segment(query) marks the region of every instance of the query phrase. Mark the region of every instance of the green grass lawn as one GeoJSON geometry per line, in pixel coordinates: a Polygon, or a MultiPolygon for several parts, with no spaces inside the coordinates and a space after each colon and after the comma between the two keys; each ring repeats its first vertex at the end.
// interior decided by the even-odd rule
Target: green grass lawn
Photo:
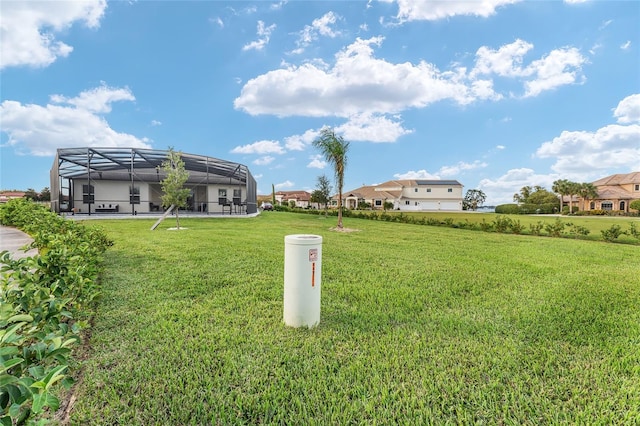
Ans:
{"type": "Polygon", "coordinates": [[[71,425],[348,424],[635,424],[640,418],[640,266],[638,246],[566,239],[503,234],[345,218],[345,226],[359,231],[344,233],[330,231],[337,219],[269,211],[252,219],[181,219],[187,230],[167,231],[175,222],[168,218],[155,232],[149,230],[154,220],[113,220],[98,223],[116,243],[107,253],[103,289],[80,382],[76,389],[71,425]],[[320,325],[313,329],[292,329],[283,324],[284,235],[302,233],[323,235],[322,308],[320,325]]]}
{"type": "MultiPolygon", "coordinates": [[[[482,222],[491,223],[498,217],[507,218],[513,221],[517,221],[523,225],[523,234],[531,235],[530,226],[540,223],[547,224],[553,224],[558,218],[568,226],[563,232],[568,233],[570,227],[568,224],[578,225],[589,229],[590,234],[579,238],[597,241],[603,241],[601,231],[609,229],[612,225],[619,225],[623,231],[628,231],[633,222],[636,228],[640,228],[640,217],[634,216],[585,216],[531,215],[511,215],[481,212],[410,212],[386,211],[387,215],[401,215],[416,218],[435,219],[441,222],[449,219],[456,223],[469,223],[478,224],[482,222]]],[[[631,244],[640,244],[639,240],[630,235],[621,235],[615,242],[631,244]]],[[[378,216],[382,214],[381,210],[376,212],[378,216]]],[[[361,212],[373,213],[373,211],[363,211],[361,212]]],[[[544,229],[541,234],[546,235],[544,229]]]]}

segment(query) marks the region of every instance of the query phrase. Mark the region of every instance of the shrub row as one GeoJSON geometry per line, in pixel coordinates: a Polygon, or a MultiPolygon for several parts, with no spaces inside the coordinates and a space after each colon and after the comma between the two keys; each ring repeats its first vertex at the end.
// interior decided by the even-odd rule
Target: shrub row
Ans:
{"type": "Polygon", "coordinates": [[[58,383],[68,388],[74,382],[69,374],[72,365],[71,350],[79,343],[81,330],[87,326],[95,299],[99,294],[98,278],[102,268],[102,256],[106,249],[113,244],[100,229],[87,227],[80,223],[64,219],[28,200],[15,199],[0,207],[0,224],[18,227],[33,237],[32,248],[38,248],[39,255],[16,260],[6,251],[0,254],[0,425],[31,423],[39,417],[39,423],[47,422],[45,413],[55,412],[59,406],[59,400],[54,393],[58,383]]]}
{"type": "Polygon", "coordinates": [[[545,204],[507,204],[499,205],[495,207],[495,212],[502,214],[551,214],[558,213],[558,204],[552,203],[545,204]]]}
{"type": "MultiPolygon", "coordinates": [[[[422,225],[438,226],[503,233],[526,234],[538,236],[565,237],[579,238],[589,234],[590,230],[583,226],[563,221],[558,217],[553,223],[546,223],[542,221],[530,224],[527,229],[518,219],[513,219],[505,215],[498,215],[492,222],[472,222],[467,219],[463,221],[456,221],[452,218],[446,218],[439,220],[435,218],[421,217],[406,215],[401,212],[397,214],[390,214],[385,211],[380,212],[343,209],[343,216],[355,218],[422,225]]],[[[612,242],[622,235],[629,235],[640,240],[640,232],[632,221],[628,230],[623,231],[619,225],[614,225],[610,228],[601,232],[604,241],[612,242]]],[[[275,210],[311,214],[337,216],[337,210],[293,209],[286,206],[278,206],[275,210]]]]}

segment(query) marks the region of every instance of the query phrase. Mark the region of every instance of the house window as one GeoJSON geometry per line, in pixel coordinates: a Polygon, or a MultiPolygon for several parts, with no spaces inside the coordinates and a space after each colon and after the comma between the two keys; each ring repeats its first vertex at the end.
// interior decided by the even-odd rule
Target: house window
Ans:
{"type": "Polygon", "coordinates": [[[83,203],[86,204],[93,204],[94,202],[94,186],[92,185],[86,185],[82,184],[83,192],[83,203]]]}
{"type": "Polygon", "coordinates": [[[415,202],[415,206],[419,206],[419,202],[415,202]]]}
{"type": "Polygon", "coordinates": [[[625,211],[625,201],[620,201],[620,205],[618,206],[620,206],[619,210],[621,211],[625,211]]]}
{"type": "Polygon", "coordinates": [[[448,188],[448,193],[452,193],[453,192],[452,188],[448,188]]]}
{"type": "Polygon", "coordinates": [[[241,189],[234,189],[233,192],[233,197],[236,198],[241,198],[241,189]]]}
{"type": "Polygon", "coordinates": [[[432,192],[431,191],[431,188],[427,188],[426,191],[428,193],[432,192]]]}
{"type": "Polygon", "coordinates": [[[590,203],[590,210],[594,210],[595,208],[595,203],[596,202],[592,201],[590,203]]]}
{"type": "Polygon", "coordinates": [[[226,199],[227,194],[227,190],[225,189],[219,189],[218,192],[218,196],[221,197],[225,197],[226,199]]]}
{"type": "Polygon", "coordinates": [[[414,192],[418,192],[418,188],[414,188],[414,192]]]}
{"type": "Polygon", "coordinates": [[[634,188],[636,192],[637,191],[640,191],[640,184],[635,184],[634,188]]]}
{"type": "Polygon", "coordinates": [[[130,204],[140,204],[140,188],[138,187],[130,186],[129,189],[130,204]]]}
{"type": "Polygon", "coordinates": [[[601,209],[604,210],[609,210],[609,211],[613,209],[613,203],[608,201],[606,202],[602,202],[601,205],[601,209]]]}
{"type": "Polygon", "coordinates": [[[374,205],[377,206],[382,206],[382,200],[380,200],[378,199],[374,201],[374,205]]]}
{"type": "Polygon", "coordinates": [[[410,205],[410,201],[408,200],[406,200],[405,203],[405,205],[410,205]]]}

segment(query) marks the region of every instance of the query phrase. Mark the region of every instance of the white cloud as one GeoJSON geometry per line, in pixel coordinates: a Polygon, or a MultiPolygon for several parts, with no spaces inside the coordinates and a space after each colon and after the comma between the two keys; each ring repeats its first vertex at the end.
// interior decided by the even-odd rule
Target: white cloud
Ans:
{"type": "Polygon", "coordinates": [[[449,177],[455,177],[460,175],[465,171],[472,170],[480,168],[484,168],[488,166],[487,162],[482,162],[477,160],[472,163],[460,162],[452,166],[443,166],[438,172],[438,176],[449,177]]]}
{"type": "Polygon", "coordinates": [[[216,17],[214,18],[210,18],[209,21],[216,24],[221,28],[224,28],[225,26],[224,22],[220,17],[216,17]]]}
{"type": "Polygon", "coordinates": [[[311,25],[306,25],[303,30],[299,33],[299,37],[295,44],[299,47],[290,53],[299,54],[303,52],[305,48],[315,41],[321,36],[334,38],[341,33],[332,28],[341,17],[333,12],[331,11],[321,17],[314,20],[311,25]]]}
{"type": "Polygon", "coordinates": [[[589,53],[592,55],[596,55],[598,51],[599,49],[600,51],[603,47],[604,46],[600,43],[596,43],[589,49],[589,53]]]}
{"type": "MultiPolygon", "coordinates": [[[[355,141],[382,142],[395,142],[401,136],[412,133],[414,131],[403,128],[401,121],[395,121],[379,114],[366,113],[356,114],[350,117],[347,122],[334,128],[336,132],[342,134],[346,140],[355,141]]],[[[399,120],[398,115],[394,119],[399,120]]]]}
{"type": "Polygon", "coordinates": [[[538,185],[550,189],[553,181],[559,178],[555,175],[544,175],[536,174],[533,169],[526,168],[510,169],[505,175],[495,179],[482,179],[479,183],[477,188],[483,191],[487,196],[486,205],[493,205],[509,203],[513,203],[513,195],[517,193],[525,186],[534,186],[538,185]]]}
{"type": "Polygon", "coordinates": [[[322,159],[324,158],[320,155],[314,155],[310,157],[311,160],[309,164],[307,164],[307,167],[310,168],[324,169],[327,165],[327,162],[322,159]]]}
{"type": "Polygon", "coordinates": [[[541,92],[554,89],[560,86],[575,83],[581,71],[581,66],[587,62],[586,58],[581,55],[578,49],[573,47],[553,50],[545,57],[539,60],[533,61],[527,68],[527,72],[536,76],[535,80],[525,82],[525,86],[526,90],[525,97],[537,96],[541,92]]]}
{"type": "Polygon", "coordinates": [[[458,15],[469,15],[483,17],[487,17],[495,14],[498,7],[518,2],[520,0],[493,0],[471,1],[453,1],[431,0],[416,1],[412,0],[397,0],[398,6],[398,11],[397,18],[400,22],[426,20],[437,20],[452,17],[458,15]]]}
{"type": "Polygon", "coordinates": [[[292,188],[295,184],[292,182],[288,180],[287,181],[273,185],[277,189],[292,188]]]}
{"type": "Polygon", "coordinates": [[[276,27],[276,24],[273,24],[267,27],[266,28],[264,22],[260,20],[257,25],[257,30],[258,40],[249,43],[243,46],[242,50],[245,51],[254,49],[255,50],[262,50],[269,42],[271,34],[276,27]]]}
{"type": "Polygon", "coordinates": [[[106,0],[89,0],[85,1],[52,2],[48,1],[2,1],[2,17],[0,25],[0,69],[12,66],[46,67],[61,57],[66,57],[73,51],[73,47],[68,45],[61,41],[56,40],[56,34],[64,31],[75,23],[80,22],[90,28],[97,28],[107,6],[106,0]]]}
{"type": "Polygon", "coordinates": [[[283,0],[276,3],[272,3],[270,6],[270,9],[273,10],[279,10],[287,4],[287,0],[283,0]]]}
{"type": "Polygon", "coordinates": [[[109,113],[111,110],[111,103],[118,101],[136,101],[129,88],[114,88],[108,87],[103,81],[101,86],[87,91],[81,92],[78,97],[68,98],[62,95],[52,95],[50,98],[53,103],[64,103],[69,104],[81,109],[96,113],[109,113]]]}
{"type": "Polygon", "coordinates": [[[235,107],[251,114],[272,114],[280,116],[298,115],[319,117],[326,116],[348,117],[363,113],[394,113],[412,107],[421,107],[445,99],[451,99],[463,105],[473,101],[468,88],[455,75],[442,73],[434,65],[422,62],[416,65],[409,63],[394,64],[374,57],[371,45],[381,45],[383,37],[374,37],[367,40],[358,39],[337,54],[334,66],[328,70],[311,63],[271,71],[250,80],[244,86],[240,95],[234,102],[235,107]]]}
{"type": "Polygon", "coordinates": [[[636,170],[640,169],[640,125],[621,126],[616,124],[612,124],[599,129],[595,132],[579,131],[564,131],[552,140],[544,143],[538,149],[535,155],[540,158],[555,158],[555,163],[550,168],[560,174],[593,173],[600,170],[623,169],[636,170]]]}
{"type": "Polygon", "coordinates": [[[275,160],[275,157],[269,156],[264,156],[253,161],[253,164],[262,166],[267,165],[271,163],[275,160]]]}
{"type": "Polygon", "coordinates": [[[610,20],[603,21],[599,28],[597,29],[602,30],[609,26],[613,21],[614,20],[608,19],[610,20]]]}
{"type": "Polygon", "coordinates": [[[528,75],[522,66],[524,55],[533,48],[533,44],[518,39],[514,42],[503,46],[496,50],[483,46],[478,49],[476,53],[476,64],[470,75],[473,77],[479,74],[495,74],[504,77],[514,77],[528,75]]]}
{"type": "Polygon", "coordinates": [[[504,150],[506,147],[502,145],[498,145],[497,144],[496,149],[500,150],[504,150]]]}
{"type": "Polygon", "coordinates": [[[616,117],[618,122],[623,124],[632,123],[640,123],[640,94],[635,94],[627,97],[620,102],[614,111],[614,117],[616,117]]]}
{"type": "Polygon", "coordinates": [[[51,103],[44,106],[32,104],[21,104],[20,102],[7,100],[0,104],[0,118],[2,129],[9,137],[6,145],[13,146],[16,150],[38,156],[47,156],[54,155],[57,148],[84,147],[133,147],[150,148],[149,140],[113,130],[101,114],[111,112],[111,103],[122,100],[135,101],[132,93],[127,89],[110,88],[104,86],[83,92],[75,98],[69,98],[59,95],[51,96],[51,103]]]}
{"type": "Polygon", "coordinates": [[[236,154],[282,154],[286,151],[281,146],[279,141],[265,140],[261,140],[263,141],[258,141],[251,144],[236,147],[230,152],[236,154]]]}
{"type": "Polygon", "coordinates": [[[151,123],[152,126],[158,126],[162,125],[162,122],[158,120],[152,120],[151,123]]]}
{"type": "Polygon", "coordinates": [[[534,47],[531,43],[518,39],[514,42],[503,46],[496,50],[483,46],[476,51],[476,65],[470,74],[471,78],[481,75],[489,75],[494,74],[502,77],[513,78],[518,77],[524,79],[525,97],[536,96],[545,91],[554,89],[560,86],[575,83],[581,73],[582,65],[588,61],[577,48],[569,47],[553,50],[543,58],[533,61],[528,66],[523,66],[524,56],[534,47]]]}
{"type": "Polygon", "coordinates": [[[302,151],[307,146],[311,144],[320,134],[319,130],[310,129],[301,135],[295,135],[284,138],[285,146],[288,150],[293,151],[302,151]]]}
{"type": "Polygon", "coordinates": [[[533,46],[520,40],[495,50],[483,47],[478,50],[476,66],[469,73],[465,67],[459,66],[451,70],[440,71],[435,65],[422,61],[416,64],[408,62],[395,64],[375,57],[373,48],[382,44],[384,37],[373,37],[367,40],[359,39],[337,53],[332,67],[321,60],[307,62],[297,66],[283,63],[283,68],[270,71],[246,82],[234,104],[235,108],[253,115],[268,114],[279,116],[306,116],[317,117],[334,116],[347,118],[361,115],[380,116],[395,114],[407,109],[425,107],[436,102],[448,100],[461,105],[466,105],[479,100],[498,100],[504,97],[495,91],[492,76],[522,79],[526,91],[524,96],[534,96],[562,85],[574,83],[579,77],[582,64],[586,61],[576,48],[557,49],[526,66],[522,64],[523,55],[533,46]]]}
{"type": "Polygon", "coordinates": [[[628,40],[619,47],[623,50],[628,50],[631,46],[631,42],[632,41],[628,40]]]}
{"type": "Polygon", "coordinates": [[[394,174],[393,177],[398,180],[413,179],[440,179],[440,176],[428,173],[426,170],[420,170],[418,171],[410,171],[403,173],[394,174]]]}

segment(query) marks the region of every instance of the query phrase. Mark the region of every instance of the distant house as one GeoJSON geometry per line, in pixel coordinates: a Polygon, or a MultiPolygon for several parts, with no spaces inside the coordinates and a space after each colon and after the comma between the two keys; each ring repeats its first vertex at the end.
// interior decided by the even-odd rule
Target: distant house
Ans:
{"type": "Polygon", "coordinates": [[[25,192],[21,191],[0,191],[0,203],[5,203],[12,199],[23,198],[24,198],[25,194],[25,192]]]}
{"type": "Polygon", "coordinates": [[[307,208],[312,207],[318,208],[318,205],[312,205],[311,200],[311,194],[306,191],[277,191],[275,195],[276,202],[282,205],[289,205],[292,200],[295,204],[295,207],[303,208],[307,208]]]}
{"type": "MultiPolygon", "coordinates": [[[[342,194],[344,208],[357,209],[362,203],[366,203],[374,210],[383,209],[386,202],[392,204],[394,210],[409,211],[461,211],[463,203],[463,185],[456,180],[393,180],[378,185],[364,186],[342,194]]],[[[331,207],[337,207],[337,196],[333,196],[331,202],[331,207]]]]}
{"type": "Polygon", "coordinates": [[[640,199],[640,172],[634,172],[626,174],[616,174],[597,180],[591,183],[596,187],[598,193],[598,197],[594,199],[580,200],[580,206],[585,210],[601,210],[627,212],[627,214],[630,210],[629,205],[632,200],[640,199]]]}

